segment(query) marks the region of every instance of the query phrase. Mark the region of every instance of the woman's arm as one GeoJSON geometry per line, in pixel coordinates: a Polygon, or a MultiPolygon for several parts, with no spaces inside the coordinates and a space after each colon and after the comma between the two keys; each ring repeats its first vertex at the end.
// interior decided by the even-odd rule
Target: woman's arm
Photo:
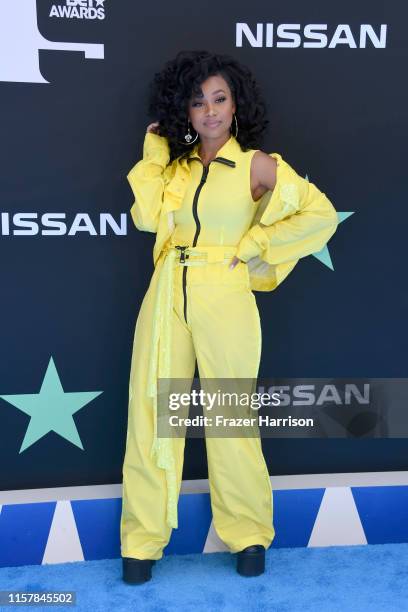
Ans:
{"type": "Polygon", "coordinates": [[[256,182],[272,192],[268,203],[259,223],[251,227],[240,242],[236,256],[245,262],[256,256],[271,264],[277,264],[299,259],[322,249],[336,230],[338,223],[337,213],[327,196],[312,183],[298,175],[292,167],[279,156],[278,161],[269,154],[254,155],[254,166],[256,182]]]}
{"type": "Polygon", "coordinates": [[[146,132],[143,148],[143,159],[136,163],[127,175],[127,178],[132,189],[135,199],[130,211],[134,223],[138,230],[152,232],[156,232],[158,227],[160,213],[163,200],[163,196],[165,181],[165,170],[168,164],[170,156],[169,146],[167,139],[152,132],[146,132]]]}

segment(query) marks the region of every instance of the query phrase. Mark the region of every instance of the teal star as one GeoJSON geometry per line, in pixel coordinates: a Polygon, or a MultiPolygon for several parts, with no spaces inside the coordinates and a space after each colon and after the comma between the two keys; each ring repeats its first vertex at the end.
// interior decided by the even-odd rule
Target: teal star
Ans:
{"type": "MultiPolygon", "coordinates": [[[[332,270],[334,270],[329,250],[326,244],[321,250],[312,254],[316,258],[332,270]]],[[[340,223],[352,215],[355,211],[350,212],[337,212],[338,218],[340,223]]]]}
{"type": "MultiPolygon", "coordinates": [[[[326,244],[321,250],[311,254],[318,259],[322,263],[328,267],[332,270],[334,270],[334,267],[331,258],[329,250],[326,244]]],[[[352,215],[356,211],[346,212],[338,212],[337,213],[339,224],[352,215]]],[[[309,181],[307,173],[305,177],[309,181]]]]}
{"type": "Polygon", "coordinates": [[[33,394],[0,395],[0,397],[31,417],[19,454],[51,431],[55,432],[80,448],[84,450],[74,421],[72,416],[101,393],[103,391],[87,392],[64,392],[52,357],[51,356],[39,393],[33,394]]]}

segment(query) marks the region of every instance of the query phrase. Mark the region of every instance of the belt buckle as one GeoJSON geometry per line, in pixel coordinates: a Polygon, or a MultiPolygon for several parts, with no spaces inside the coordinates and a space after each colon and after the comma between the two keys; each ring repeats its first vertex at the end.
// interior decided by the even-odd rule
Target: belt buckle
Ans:
{"type": "Polygon", "coordinates": [[[185,251],[188,247],[189,246],[184,246],[176,245],[175,248],[180,250],[180,258],[179,260],[180,264],[185,265],[185,261],[189,258],[189,254],[186,254],[185,251]]]}

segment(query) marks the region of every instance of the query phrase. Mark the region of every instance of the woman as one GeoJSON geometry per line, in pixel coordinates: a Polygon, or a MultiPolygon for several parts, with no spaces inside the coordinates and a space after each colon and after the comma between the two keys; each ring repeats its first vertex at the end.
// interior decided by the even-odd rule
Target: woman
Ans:
{"type": "MultiPolygon", "coordinates": [[[[181,52],[155,76],[150,99],[150,114],[157,119],[147,127],[142,158],[129,172],[128,179],[136,199],[130,211],[137,229],[157,233],[153,254],[155,269],[136,322],[130,378],[128,428],[123,473],[123,502],[121,524],[121,545],[124,581],[135,584],[150,580],[152,563],[161,558],[177,520],[177,502],[181,485],[185,438],[166,435],[162,416],[158,417],[158,381],[184,380],[187,391],[194,375],[196,359],[201,381],[209,390],[217,379],[244,381],[248,390],[257,377],[261,352],[261,327],[253,290],[271,291],[288,275],[299,259],[321,249],[336,230],[337,214],[328,198],[313,184],[299,176],[278,153],[267,154],[258,147],[268,122],[259,89],[250,71],[231,57],[200,51],[181,52]]],[[[272,490],[259,436],[225,437],[206,435],[206,444],[213,523],[218,535],[232,553],[237,553],[237,572],[248,577],[264,572],[265,551],[274,539],[272,490]]]]}

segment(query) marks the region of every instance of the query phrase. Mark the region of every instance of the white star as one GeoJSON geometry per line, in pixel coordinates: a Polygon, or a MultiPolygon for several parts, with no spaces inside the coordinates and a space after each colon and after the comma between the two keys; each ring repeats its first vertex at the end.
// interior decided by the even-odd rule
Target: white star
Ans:
{"type": "Polygon", "coordinates": [[[103,4],[105,0],[95,0],[96,4],[96,6],[101,6],[101,4],[103,8],[103,4]]]}

